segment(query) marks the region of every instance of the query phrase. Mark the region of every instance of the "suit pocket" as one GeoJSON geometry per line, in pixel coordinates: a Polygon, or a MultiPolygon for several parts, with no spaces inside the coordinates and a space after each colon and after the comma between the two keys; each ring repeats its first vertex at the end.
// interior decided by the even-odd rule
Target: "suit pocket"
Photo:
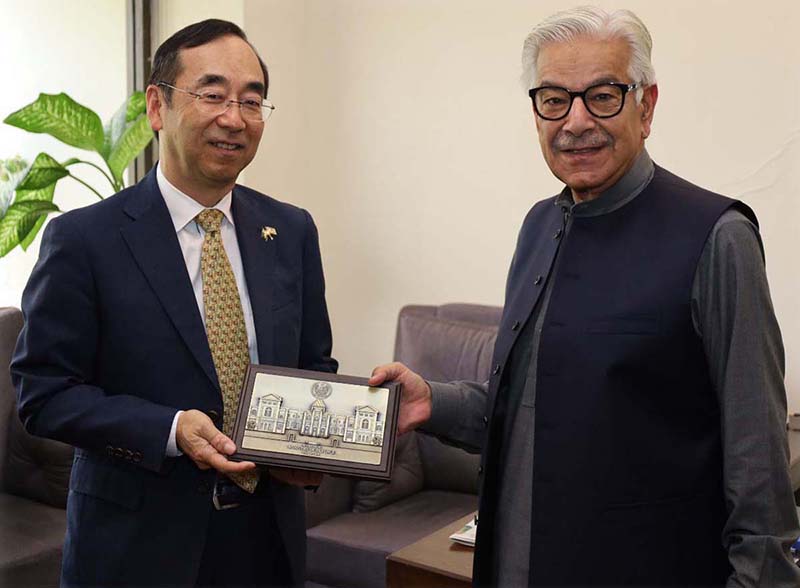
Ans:
{"type": "Polygon", "coordinates": [[[114,465],[83,454],[77,454],[73,466],[70,482],[70,491],[109,502],[133,511],[141,509],[143,500],[144,488],[143,479],[140,473],[118,467],[114,465]]]}
{"type": "Polygon", "coordinates": [[[660,333],[660,323],[658,315],[621,315],[596,319],[590,322],[588,328],[588,333],[595,334],[644,335],[660,333]]]}
{"type": "Polygon", "coordinates": [[[276,301],[276,304],[273,304],[272,309],[273,312],[280,312],[288,307],[293,304],[297,304],[299,299],[296,297],[289,297],[291,298],[276,301]]]}
{"type": "Polygon", "coordinates": [[[690,503],[697,500],[697,496],[681,496],[653,498],[644,498],[640,500],[633,500],[627,499],[616,501],[609,501],[606,505],[606,512],[617,511],[628,511],[642,509],[680,508],[680,505],[690,503]]]}

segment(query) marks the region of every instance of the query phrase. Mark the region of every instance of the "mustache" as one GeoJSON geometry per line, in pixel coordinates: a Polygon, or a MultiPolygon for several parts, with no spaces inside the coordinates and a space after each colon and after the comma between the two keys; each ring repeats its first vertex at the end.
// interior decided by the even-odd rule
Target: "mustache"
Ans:
{"type": "Polygon", "coordinates": [[[559,132],[554,138],[551,143],[552,148],[558,151],[588,149],[613,145],[614,139],[612,135],[603,129],[598,128],[587,132],[577,136],[567,132],[559,132]]]}

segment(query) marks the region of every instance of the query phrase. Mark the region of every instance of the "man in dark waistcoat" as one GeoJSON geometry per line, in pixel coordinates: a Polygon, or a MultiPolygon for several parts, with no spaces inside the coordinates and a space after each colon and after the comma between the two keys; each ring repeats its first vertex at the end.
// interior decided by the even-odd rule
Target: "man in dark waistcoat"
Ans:
{"type": "Polygon", "coordinates": [[[505,304],[488,383],[428,383],[399,363],[375,368],[373,385],[391,377],[404,383],[400,432],[422,425],[425,430],[482,455],[479,521],[474,566],[475,586],[670,586],[787,587],[800,585],[800,572],[790,558],[789,543],[800,534],[788,472],[783,348],[768,289],[757,220],[745,204],[701,189],[653,164],[645,148],[658,95],[651,59],[651,38],[643,23],[631,12],[581,8],[554,15],[536,27],[525,42],[522,61],[543,155],[554,175],[567,185],[560,194],[535,204],[524,221],[508,277],[505,304]]]}

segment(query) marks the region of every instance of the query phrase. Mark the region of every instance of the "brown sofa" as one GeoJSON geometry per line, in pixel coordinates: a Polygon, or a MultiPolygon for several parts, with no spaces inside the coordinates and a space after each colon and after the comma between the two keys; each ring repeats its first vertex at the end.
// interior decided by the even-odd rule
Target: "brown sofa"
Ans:
{"type": "Polygon", "coordinates": [[[0,308],[0,417],[0,586],[58,586],[60,573],[61,556],[66,524],[66,500],[69,476],[72,460],[72,448],[58,442],[32,437],[23,428],[16,413],[16,396],[11,384],[8,367],[18,334],[22,325],[22,314],[17,308],[0,308]]]}
{"type": "MultiPolygon", "coordinates": [[[[327,477],[316,494],[307,494],[307,524],[308,546],[307,571],[308,585],[344,588],[379,588],[385,586],[385,559],[388,554],[421,538],[449,523],[477,509],[478,456],[444,444],[433,437],[414,432],[399,439],[392,482],[385,484],[327,477]]],[[[440,306],[406,306],[399,314],[394,359],[404,362],[427,379],[437,381],[463,380],[485,381],[488,377],[501,309],[496,307],[461,304],[449,304],[440,306]]]]}

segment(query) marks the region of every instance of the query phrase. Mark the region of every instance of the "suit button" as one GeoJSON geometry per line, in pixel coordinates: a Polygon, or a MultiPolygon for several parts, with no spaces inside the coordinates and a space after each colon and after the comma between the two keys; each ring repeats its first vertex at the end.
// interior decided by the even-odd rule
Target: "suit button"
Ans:
{"type": "Polygon", "coordinates": [[[111,445],[107,445],[106,448],[107,453],[108,455],[113,457],[114,455],[114,449],[111,445]]]}
{"type": "Polygon", "coordinates": [[[542,281],[543,277],[540,275],[538,275],[534,281],[534,285],[539,285],[542,281]]]}
{"type": "Polygon", "coordinates": [[[142,461],[143,457],[142,453],[138,451],[137,451],[133,453],[133,462],[135,463],[139,463],[142,461]]]}
{"type": "Polygon", "coordinates": [[[482,475],[483,473],[483,466],[479,466],[478,471],[478,475],[482,475]]]}
{"type": "Polygon", "coordinates": [[[113,453],[114,457],[121,458],[124,456],[124,451],[122,448],[118,447],[113,449],[113,453]]]}
{"type": "Polygon", "coordinates": [[[488,416],[483,416],[483,418],[482,418],[484,426],[488,426],[488,422],[489,422],[488,416]]]}
{"type": "Polygon", "coordinates": [[[219,427],[221,424],[220,416],[219,412],[218,412],[214,410],[210,410],[205,414],[213,421],[215,425],[219,427]]]}
{"type": "Polygon", "coordinates": [[[129,461],[132,461],[134,455],[132,451],[128,449],[126,449],[125,452],[125,459],[129,461]]]}
{"type": "Polygon", "coordinates": [[[518,321],[516,321],[511,328],[513,330],[511,331],[515,331],[518,330],[520,326],[520,322],[518,321]]]}
{"type": "Polygon", "coordinates": [[[494,368],[492,373],[495,375],[497,375],[499,374],[501,370],[501,367],[498,363],[494,368]]]}

